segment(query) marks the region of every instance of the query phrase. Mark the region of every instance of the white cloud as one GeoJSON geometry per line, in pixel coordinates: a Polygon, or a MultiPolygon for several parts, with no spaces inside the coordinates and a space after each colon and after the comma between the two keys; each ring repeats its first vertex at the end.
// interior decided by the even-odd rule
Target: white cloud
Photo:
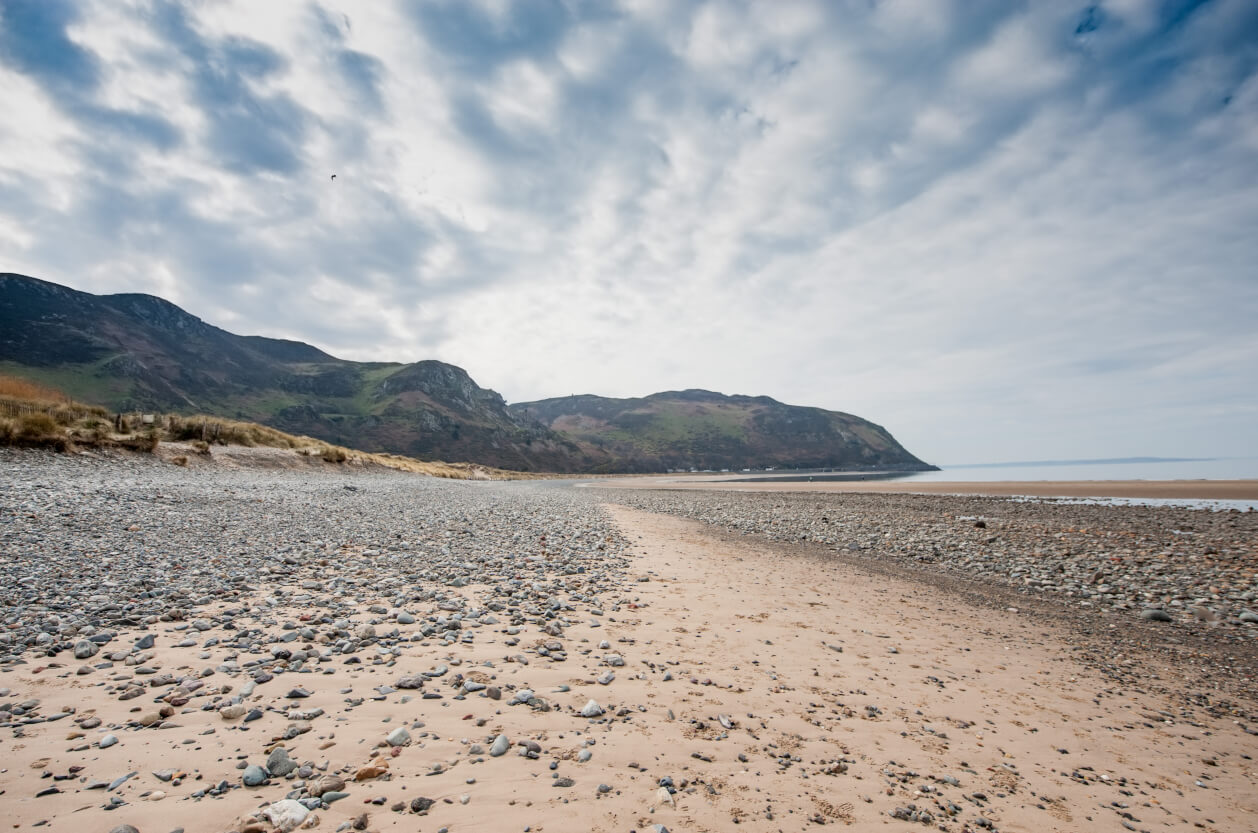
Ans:
{"type": "Polygon", "coordinates": [[[1258,289],[1252,278],[1258,205],[1258,86],[1254,57],[1233,35],[1245,25],[1244,4],[1215,3],[1171,27],[1154,5],[1112,0],[1095,12],[1054,3],[1021,8],[937,2],[660,4],[636,0],[581,20],[582,6],[538,7],[528,16],[516,4],[315,4],[293,1],[189,6],[191,32],[165,27],[152,6],[84,5],[72,41],[97,57],[97,86],[81,92],[97,109],[162,116],[179,141],[139,141],[112,133],[102,112],[58,94],[58,65],[0,65],[0,208],[0,257],[14,268],[91,291],[151,290],[235,331],[304,339],[347,359],[451,360],[514,401],[583,391],[626,396],[695,385],[847,410],[885,424],[916,454],[937,461],[1258,451],[1252,433],[1258,289]],[[226,112],[242,118],[240,130],[221,130],[226,112]]]}

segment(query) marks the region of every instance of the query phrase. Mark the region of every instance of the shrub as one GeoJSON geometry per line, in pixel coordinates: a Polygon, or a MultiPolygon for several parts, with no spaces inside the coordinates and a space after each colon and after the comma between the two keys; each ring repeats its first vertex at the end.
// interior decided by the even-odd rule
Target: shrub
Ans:
{"type": "Polygon", "coordinates": [[[207,442],[200,440],[196,440],[191,444],[198,454],[204,455],[208,455],[211,453],[209,444],[207,442]]]}
{"type": "Polygon", "coordinates": [[[332,463],[344,463],[348,458],[346,450],[342,448],[329,446],[322,450],[320,457],[325,461],[332,463]]]}
{"type": "Polygon", "coordinates": [[[19,418],[17,434],[20,438],[29,439],[42,439],[60,433],[57,421],[47,413],[37,412],[23,415],[19,418]]]}
{"type": "Polygon", "coordinates": [[[178,466],[186,467],[188,464],[188,457],[183,455],[172,458],[171,462],[178,466]]]}

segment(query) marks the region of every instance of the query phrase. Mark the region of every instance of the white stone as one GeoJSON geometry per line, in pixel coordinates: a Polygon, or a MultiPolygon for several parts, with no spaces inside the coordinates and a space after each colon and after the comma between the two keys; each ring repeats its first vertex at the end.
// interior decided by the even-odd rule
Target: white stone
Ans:
{"type": "Polygon", "coordinates": [[[309,815],[309,810],[297,801],[292,799],[284,799],[270,805],[262,811],[264,816],[276,827],[284,833],[289,833],[303,823],[309,815]]]}

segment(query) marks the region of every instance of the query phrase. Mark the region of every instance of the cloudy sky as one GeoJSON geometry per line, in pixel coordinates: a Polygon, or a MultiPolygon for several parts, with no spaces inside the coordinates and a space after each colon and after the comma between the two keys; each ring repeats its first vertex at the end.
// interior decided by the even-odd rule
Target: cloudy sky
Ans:
{"type": "Polygon", "coordinates": [[[0,267],[98,293],[138,291],[160,295],[229,331],[300,339],[352,360],[449,360],[513,401],[587,392],[623,397],[694,386],[849,411],[887,426],[912,452],[937,463],[1140,455],[1258,454],[1258,4],[1250,0],[988,0],[840,0],[752,2],[430,0],[0,1],[0,267]]]}

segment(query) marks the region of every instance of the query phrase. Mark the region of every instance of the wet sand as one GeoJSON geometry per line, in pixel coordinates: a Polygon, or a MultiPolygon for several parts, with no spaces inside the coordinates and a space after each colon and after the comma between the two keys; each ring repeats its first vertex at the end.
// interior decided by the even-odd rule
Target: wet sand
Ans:
{"type": "Polygon", "coordinates": [[[1258,500],[1258,480],[1193,480],[1055,481],[927,482],[884,480],[854,481],[791,481],[771,482],[719,475],[652,475],[639,477],[613,478],[598,481],[598,486],[618,488],[696,489],[726,491],[849,493],[896,493],[1058,497],[1108,497],[1213,500],[1258,500]]]}

